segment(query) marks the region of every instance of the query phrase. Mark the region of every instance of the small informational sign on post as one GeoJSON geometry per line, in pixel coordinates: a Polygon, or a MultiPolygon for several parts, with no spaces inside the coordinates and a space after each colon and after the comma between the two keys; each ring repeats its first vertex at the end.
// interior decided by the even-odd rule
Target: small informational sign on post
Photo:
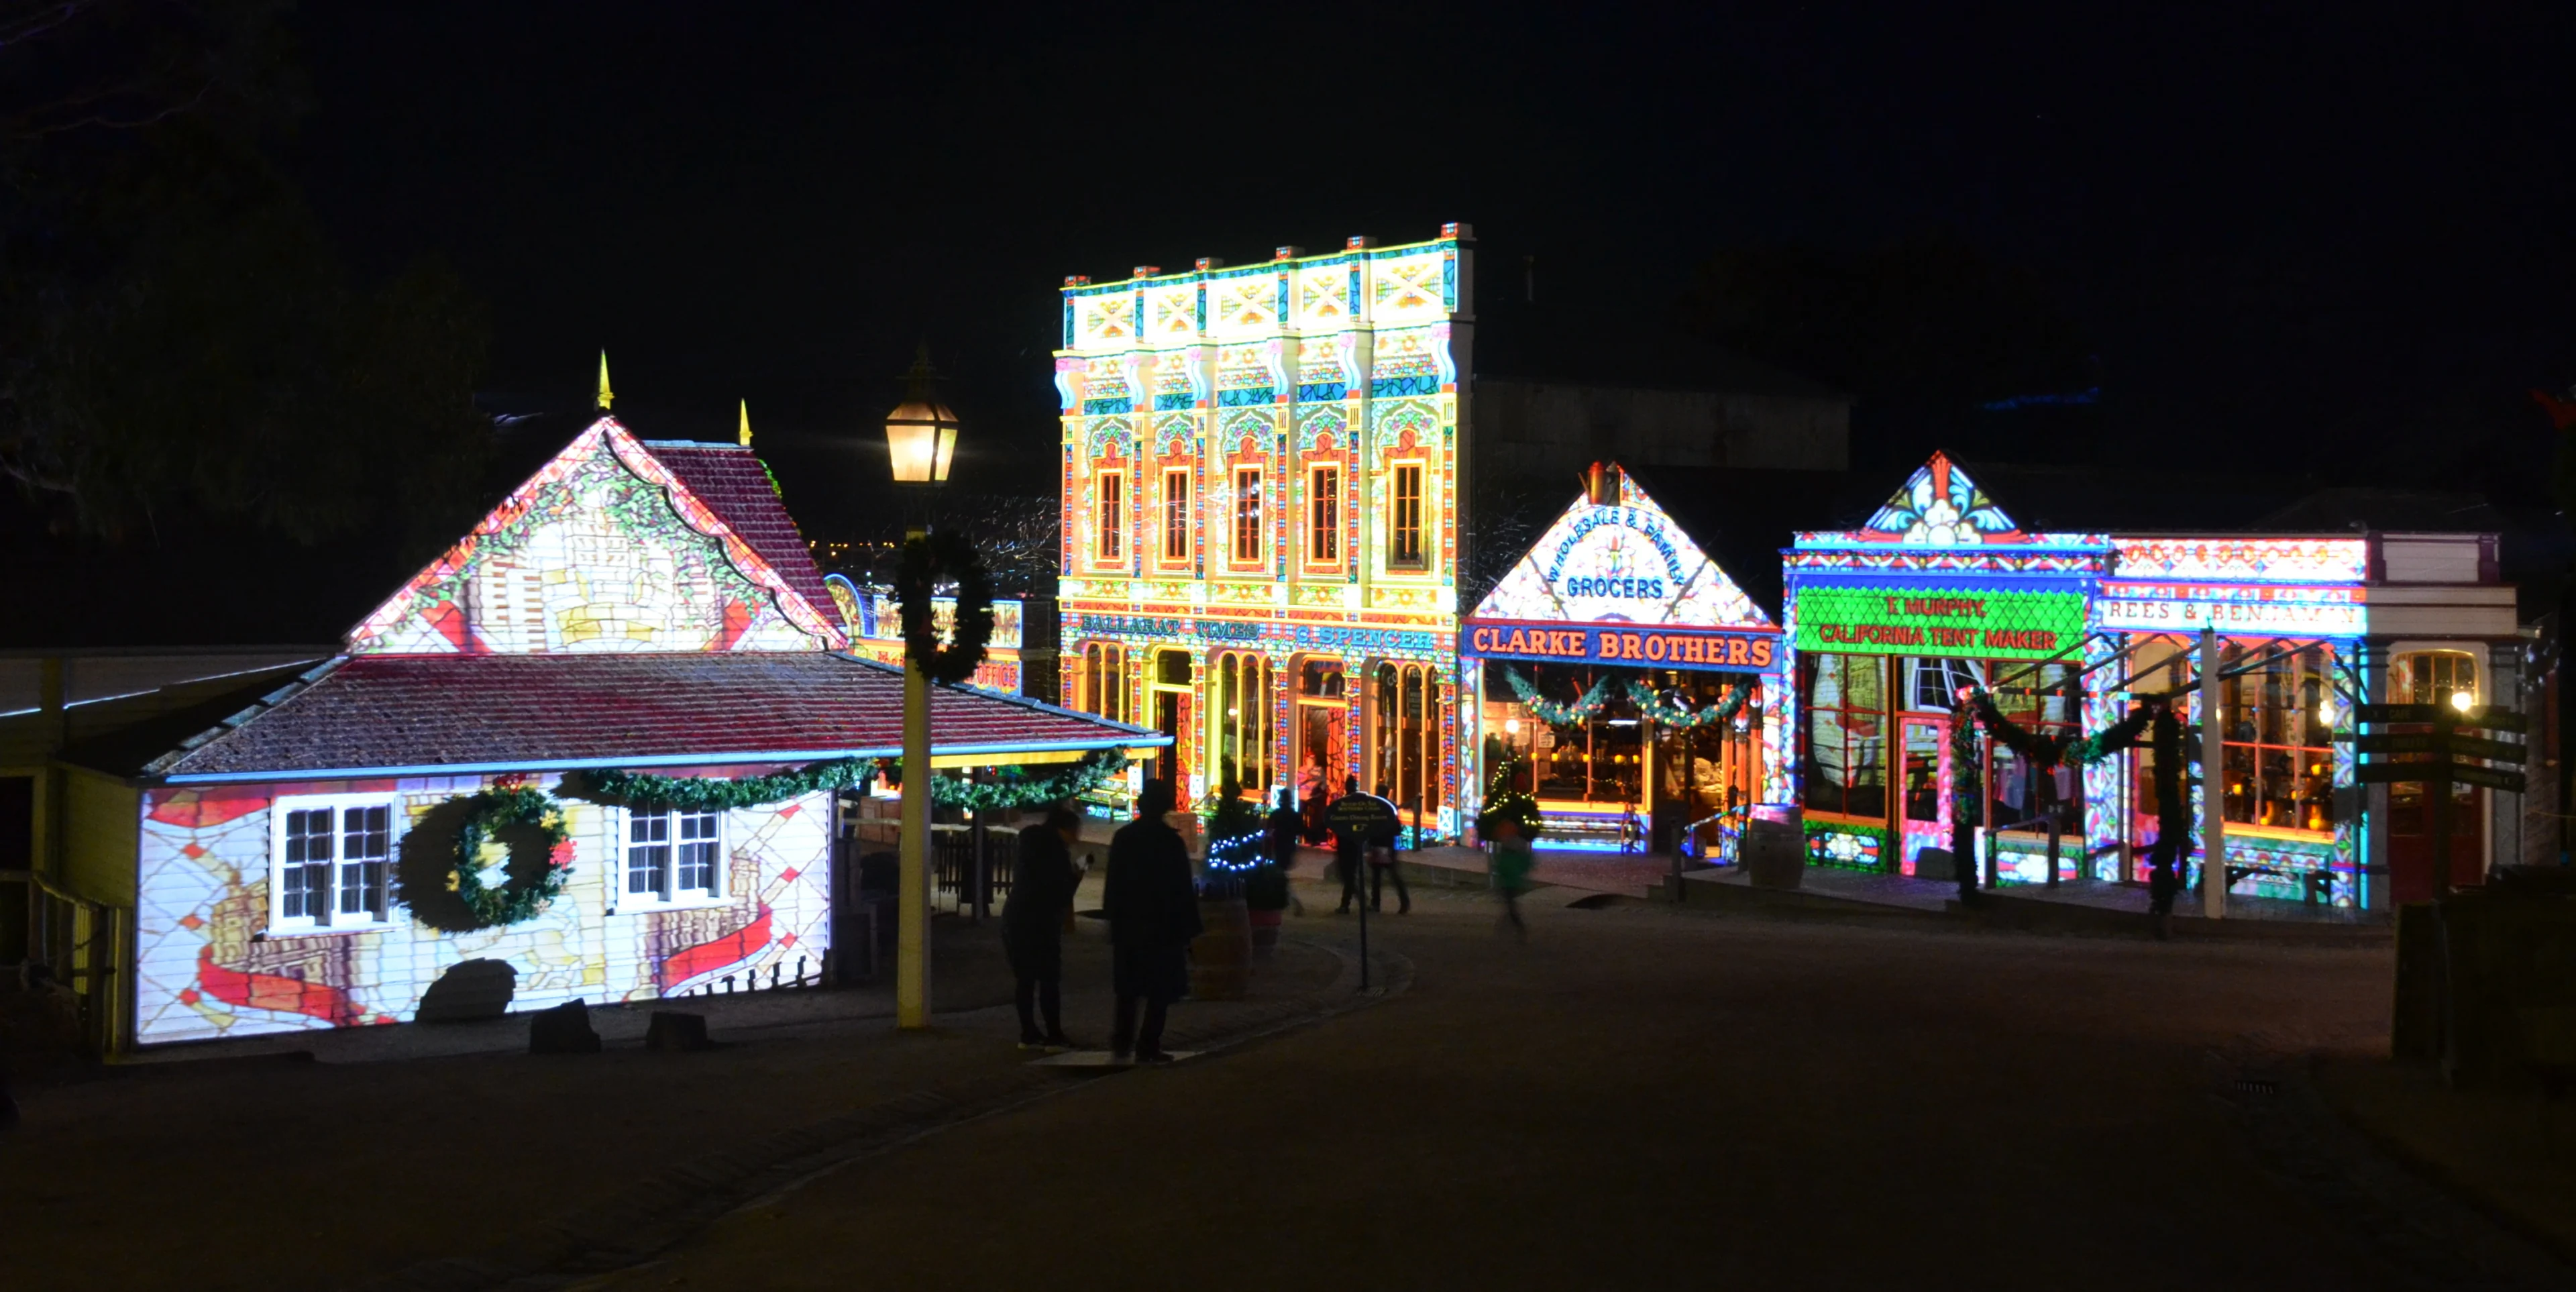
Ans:
{"type": "Polygon", "coordinates": [[[1372,844],[1392,843],[1398,831],[1399,825],[1397,807],[1389,800],[1371,794],[1348,794],[1334,801],[1328,808],[1327,818],[1337,832],[1345,831],[1372,844]]]}

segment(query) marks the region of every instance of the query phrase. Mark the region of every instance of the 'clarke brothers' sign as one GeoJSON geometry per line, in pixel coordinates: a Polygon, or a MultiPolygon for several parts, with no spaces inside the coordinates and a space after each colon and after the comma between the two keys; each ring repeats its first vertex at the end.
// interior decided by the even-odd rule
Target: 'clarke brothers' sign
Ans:
{"type": "Polygon", "coordinates": [[[2358,636],[2367,632],[2366,590],[2358,587],[2316,587],[2105,582],[2097,599],[2097,621],[2107,629],[2196,632],[2213,627],[2223,633],[2293,636],[2358,636]]]}
{"type": "Polygon", "coordinates": [[[2041,660],[2080,642],[2085,628],[2085,601],[2081,593],[1995,590],[1935,591],[1808,586],[1799,591],[1796,604],[1796,648],[1802,652],[1959,656],[2041,660]]]}
{"type": "Polygon", "coordinates": [[[1572,627],[1471,622],[1466,633],[1466,653],[1474,656],[1706,669],[1769,671],[1777,658],[1777,637],[1770,633],[1722,632],[1642,626],[1588,626],[1572,627]]]}

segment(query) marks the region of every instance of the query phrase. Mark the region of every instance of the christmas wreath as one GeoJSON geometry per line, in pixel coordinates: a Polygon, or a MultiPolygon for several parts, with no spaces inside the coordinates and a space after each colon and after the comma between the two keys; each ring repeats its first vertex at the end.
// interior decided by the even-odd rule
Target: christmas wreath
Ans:
{"type": "Polygon", "coordinates": [[[935,531],[907,539],[895,581],[907,658],[933,681],[952,684],[969,680],[983,659],[992,629],[990,582],[979,553],[965,536],[954,531],[935,531]],[[947,645],[942,646],[932,607],[936,586],[943,581],[954,582],[957,590],[956,609],[947,645]]]}
{"type": "Polygon", "coordinates": [[[503,927],[530,919],[562,892],[569,869],[569,836],[553,798],[540,790],[515,786],[485,791],[464,799],[464,816],[457,829],[454,862],[455,896],[473,916],[479,928],[503,927]],[[485,842],[512,828],[535,831],[544,840],[545,852],[542,867],[523,864],[515,848],[505,870],[509,878],[497,889],[484,885],[479,857],[485,842]]]}

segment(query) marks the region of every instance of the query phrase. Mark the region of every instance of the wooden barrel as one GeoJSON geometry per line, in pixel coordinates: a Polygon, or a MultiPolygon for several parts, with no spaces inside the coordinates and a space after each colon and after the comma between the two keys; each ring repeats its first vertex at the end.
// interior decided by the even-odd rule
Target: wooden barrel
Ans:
{"type": "Polygon", "coordinates": [[[1247,905],[1240,895],[1228,898],[1200,897],[1200,911],[1204,930],[1191,944],[1190,996],[1200,1000],[1241,1000],[1248,990],[1252,950],[1252,934],[1247,905]]]}
{"type": "Polygon", "coordinates": [[[1273,909],[1249,911],[1252,962],[1256,965],[1268,964],[1272,959],[1281,936],[1283,911],[1273,909]]]}

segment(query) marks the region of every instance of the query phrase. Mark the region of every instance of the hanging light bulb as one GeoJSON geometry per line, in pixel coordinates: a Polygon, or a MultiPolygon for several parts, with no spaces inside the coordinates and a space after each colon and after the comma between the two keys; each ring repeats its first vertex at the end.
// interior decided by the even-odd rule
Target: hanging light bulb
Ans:
{"type": "Polygon", "coordinates": [[[2331,728],[2336,724],[2339,715],[2333,696],[2329,694],[2320,700],[2317,712],[2319,724],[2331,728]]]}
{"type": "Polygon", "coordinates": [[[2473,706],[2474,701],[2469,691],[2465,689],[2454,690],[2450,698],[2450,702],[2455,709],[2463,713],[2468,712],[2473,706]]]}

